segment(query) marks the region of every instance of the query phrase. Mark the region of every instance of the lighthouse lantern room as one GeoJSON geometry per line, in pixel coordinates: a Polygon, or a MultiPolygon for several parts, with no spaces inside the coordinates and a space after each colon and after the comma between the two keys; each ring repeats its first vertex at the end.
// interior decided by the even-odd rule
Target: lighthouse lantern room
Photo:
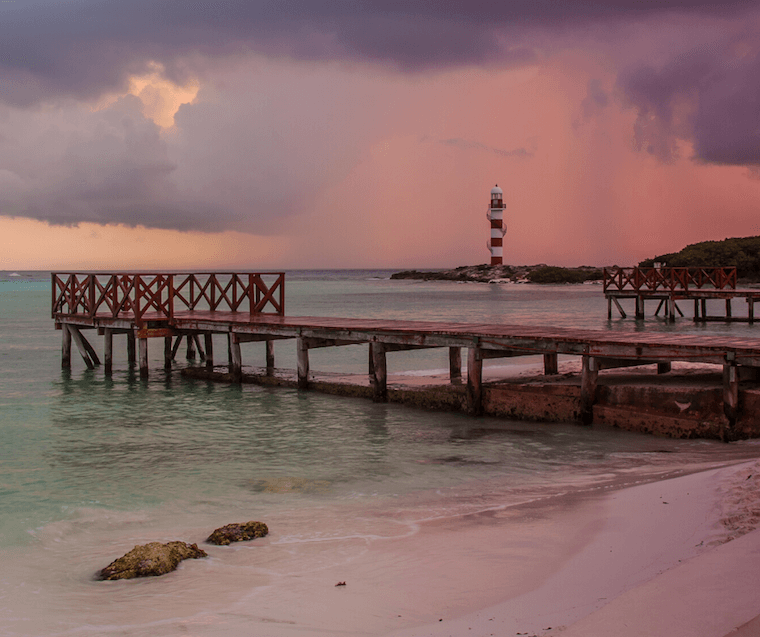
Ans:
{"type": "Polygon", "coordinates": [[[487,218],[490,222],[491,233],[487,246],[491,254],[491,265],[502,265],[503,261],[503,238],[507,229],[503,219],[503,190],[496,185],[491,191],[490,207],[487,213],[487,218]]]}

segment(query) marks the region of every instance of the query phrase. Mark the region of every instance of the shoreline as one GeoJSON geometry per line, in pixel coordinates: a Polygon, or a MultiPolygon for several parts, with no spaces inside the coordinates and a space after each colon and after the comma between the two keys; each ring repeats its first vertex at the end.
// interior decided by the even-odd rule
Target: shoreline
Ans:
{"type": "Polygon", "coordinates": [[[607,495],[603,522],[590,540],[540,586],[521,595],[458,617],[444,625],[434,623],[389,633],[385,637],[421,637],[515,635],[582,637],[729,637],[752,637],[760,623],[760,606],[756,598],[757,570],[760,566],[760,531],[757,527],[759,506],[757,477],[749,486],[741,485],[760,471],[758,460],[627,488],[607,495]],[[741,504],[733,503],[733,508],[720,510],[721,497],[727,491],[744,491],[741,504]],[[730,520],[749,511],[751,520],[736,538],[730,530],[730,520]]]}

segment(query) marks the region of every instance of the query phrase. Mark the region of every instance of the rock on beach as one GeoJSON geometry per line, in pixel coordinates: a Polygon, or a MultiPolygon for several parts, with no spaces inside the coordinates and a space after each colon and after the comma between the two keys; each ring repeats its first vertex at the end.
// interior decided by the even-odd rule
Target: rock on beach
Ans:
{"type": "Polygon", "coordinates": [[[165,544],[154,542],[136,546],[126,554],[98,572],[97,579],[104,580],[113,580],[162,575],[174,571],[182,560],[206,557],[207,553],[194,544],[190,544],[180,541],[173,541],[165,544]]]}
{"type": "Polygon", "coordinates": [[[265,523],[254,521],[250,521],[245,523],[232,523],[217,529],[206,539],[208,543],[219,545],[228,545],[233,542],[244,541],[266,536],[268,533],[268,528],[265,523]]]}

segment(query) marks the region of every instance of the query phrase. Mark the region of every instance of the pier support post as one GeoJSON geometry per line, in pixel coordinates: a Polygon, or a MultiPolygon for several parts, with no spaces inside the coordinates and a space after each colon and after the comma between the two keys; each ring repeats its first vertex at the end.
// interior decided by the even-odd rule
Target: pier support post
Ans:
{"type": "Polygon", "coordinates": [[[657,364],[657,374],[663,374],[671,372],[672,366],[671,362],[660,362],[658,363],[657,364]]]}
{"type": "Polygon", "coordinates": [[[645,319],[645,310],[644,299],[640,296],[636,296],[635,303],[635,319],[645,319]]]}
{"type": "Polygon", "coordinates": [[[266,340],[266,372],[267,376],[272,376],[274,373],[275,365],[275,361],[274,340],[266,340]]]}
{"type": "Polygon", "coordinates": [[[131,331],[127,333],[127,347],[128,363],[133,365],[136,361],[136,338],[134,333],[135,332],[131,331]]]}
{"type": "Polygon", "coordinates": [[[174,361],[177,353],[181,344],[183,339],[183,335],[177,335],[175,339],[174,343],[172,347],[171,354],[172,361],[174,361]]]}
{"type": "Polygon", "coordinates": [[[113,333],[112,329],[106,328],[104,330],[104,371],[106,376],[112,375],[113,361],[113,333]]]}
{"type": "Polygon", "coordinates": [[[702,320],[705,320],[707,316],[706,303],[706,298],[705,300],[704,298],[700,300],[701,312],[701,316],[702,320]]]}
{"type": "Polygon", "coordinates": [[[676,318],[676,303],[674,298],[670,297],[667,302],[667,306],[668,310],[667,314],[667,318],[669,322],[675,322],[676,318]]]}
{"type": "Polygon", "coordinates": [[[384,344],[379,342],[372,342],[373,369],[374,391],[373,398],[374,402],[387,402],[388,398],[387,387],[387,367],[386,350],[384,344]]]}
{"type": "Polygon", "coordinates": [[[694,320],[695,322],[699,320],[699,306],[700,308],[699,299],[694,298],[694,320]]]}
{"type": "Polygon", "coordinates": [[[731,298],[727,298],[725,301],[726,311],[726,318],[728,319],[732,318],[732,307],[731,298]]]}
{"type": "Polygon", "coordinates": [[[558,375],[558,354],[555,352],[551,352],[543,354],[544,364],[544,375],[558,375]]]}
{"type": "Polygon", "coordinates": [[[205,354],[205,362],[207,370],[213,370],[214,365],[213,358],[213,337],[212,333],[208,332],[204,334],[205,354]]]}
{"type": "Polygon", "coordinates": [[[462,374],[462,366],[461,347],[449,347],[449,362],[450,382],[454,383],[457,382],[461,382],[462,374]]]}
{"type": "Polygon", "coordinates": [[[754,323],[754,298],[750,297],[747,298],[748,306],[748,322],[750,325],[754,323]]]}
{"type": "Polygon", "coordinates": [[[140,378],[147,379],[149,374],[148,359],[148,338],[139,338],[139,360],[140,378]]]}
{"type": "Polygon", "coordinates": [[[608,296],[607,299],[607,319],[611,321],[612,315],[612,297],[608,296]]]}
{"type": "Polygon", "coordinates": [[[482,353],[479,346],[468,347],[468,366],[467,389],[467,408],[469,413],[473,415],[482,415],[483,411],[482,400],[482,353]]]}
{"type": "Polygon", "coordinates": [[[374,370],[373,347],[373,343],[369,341],[368,346],[368,373],[370,385],[374,383],[374,370]]]}
{"type": "Polygon", "coordinates": [[[61,323],[62,331],[62,369],[71,369],[71,350],[72,336],[67,323],[61,323]]]}
{"type": "Polygon", "coordinates": [[[297,354],[297,383],[299,389],[308,389],[309,360],[308,349],[306,340],[299,335],[296,340],[297,354]]]}
{"type": "MultiPolygon", "coordinates": [[[[730,427],[734,426],[738,417],[739,399],[739,376],[737,367],[734,361],[730,361],[723,365],[723,408],[730,427]]],[[[724,440],[728,441],[733,438],[727,435],[724,440]]]]}
{"type": "Polygon", "coordinates": [[[598,372],[598,362],[594,357],[585,355],[582,358],[581,392],[580,401],[580,420],[583,425],[590,425],[593,421],[593,406],[595,401],[598,372]]]}
{"type": "Polygon", "coordinates": [[[187,343],[186,358],[188,360],[195,360],[196,356],[194,337],[192,334],[188,334],[186,338],[187,343]]]}
{"type": "Polygon", "coordinates": [[[172,362],[173,358],[172,349],[172,336],[164,337],[164,369],[169,372],[172,368],[172,362]]]}
{"type": "Polygon", "coordinates": [[[236,334],[230,334],[230,373],[232,381],[239,384],[242,380],[242,358],[240,344],[236,334]]]}
{"type": "Polygon", "coordinates": [[[68,325],[68,329],[88,369],[94,369],[94,362],[91,357],[90,354],[91,347],[88,348],[85,344],[86,340],[82,335],[78,327],[73,325],[68,325]]]}

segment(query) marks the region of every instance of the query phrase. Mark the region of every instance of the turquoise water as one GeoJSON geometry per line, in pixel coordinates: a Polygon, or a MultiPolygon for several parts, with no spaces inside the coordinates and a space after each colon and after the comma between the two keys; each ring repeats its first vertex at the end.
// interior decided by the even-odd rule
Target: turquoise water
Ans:
{"type": "MultiPolygon", "coordinates": [[[[704,441],[675,441],[574,425],[544,425],[430,412],[286,389],[229,386],[189,380],[163,370],[163,348],[152,344],[150,380],[142,382],[126,362],[125,343],[117,336],[113,377],[106,378],[101,367],[88,372],[74,351],[71,371],[60,369],[60,337],[49,316],[50,284],[46,272],[11,278],[0,272],[0,555],[4,566],[0,581],[0,634],[118,634],[145,589],[115,606],[102,602],[91,574],[139,542],[182,538],[200,542],[216,525],[261,518],[272,526],[271,545],[301,547],[300,569],[316,568],[321,559],[305,549],[326,538],[408,535],[423,520],[506,506],[650,472],[674,470],[758,455],[755,442],[727,445],[704,441]],[[28,592],[48,598],[77,599],[73,607],[31,609],[28,592]]],[[[726,332],[753,338],[760,327],[711,325],[606,319],[606,304],[599,286],[532,286],[390,281],[386,271],[288,272],[286,304],[288,314],[542,324],[609,330],[658,330],[705,333],[726,332]]],[[[311,369],[359,373],[367,371],[366,347],[351,346],[312,352],[311,369]]],[[[447,351],[396,352],[389,357],[389,372],[447,369],[447,351]]],[[[179,626],[188,613],[170,594],[161,634],[183,634],[179,626]]],[[[294,345],[282,340],[276,347],[277,366],[294,367],[294,345]]],[[[262,364],[263,347],[248,343],[243,350],[244,365],[262,364]]],[[[151,624],[130,628],[126,634],[151,634],[151,624]]],[[[274,561],[267,566],[269,575],[284,567],[274,561]]],[[[260,571],[249,565],[252,583],[260,571]]]]}

